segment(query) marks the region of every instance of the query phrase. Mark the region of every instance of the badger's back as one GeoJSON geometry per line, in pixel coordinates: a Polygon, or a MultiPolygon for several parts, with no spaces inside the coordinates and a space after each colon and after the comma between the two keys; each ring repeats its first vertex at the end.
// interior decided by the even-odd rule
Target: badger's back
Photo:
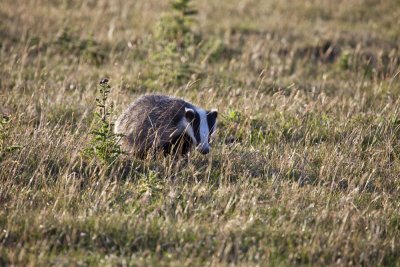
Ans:
{"type": "Polygon", "coordinates": [[[185,108],[190,104],[183,100],[167,96],[159,95],[146,95],[139,98],[130,105],[117,120],[115,124],[115,132],[123,134],[125,136],[121,139],[121,143],[124,149],[132,153],[143,155],[151,149],[156,149],[163,145],[170,140],[172,136],[181,134],[183,130],[181,125],[181,121],[185,113],[185,108]]]}

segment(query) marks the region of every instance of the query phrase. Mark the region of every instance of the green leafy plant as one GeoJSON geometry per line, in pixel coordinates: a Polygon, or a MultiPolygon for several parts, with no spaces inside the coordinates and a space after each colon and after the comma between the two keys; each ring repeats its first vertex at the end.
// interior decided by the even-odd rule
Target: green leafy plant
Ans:
{"type": "Polygon", "coordinates": [[[150,45],[151,49],[149,60],[152,66],[152,72],[149,78],[157,77],[157,82],[163,85],[174,84],[183,84],[187,82],[196,71],[195,60],[197,47],[201,39],[193,30],[192,26],[195,21],[194,17],[198,12],[192,5],[190,0],[177,0],[172,2],[171,7],[171,12],[161,18],[154,29],[150,45]]]}
{"type": "Polygon", "coordinates": [[[183,47],[189,44],[184,41],[191,41],[187,39],[194,36],[191,26],[195,21],[194,16],[198,14],[198,12],[191,4],[191,0],[177,0],[172,2],[171,7],[171,12],[165,16],[162,17],[158,23],[154,32],[155,38],[170,42],[176,42],[177,46],[183,47]]]}
{"type": "Polygon", "coordinates": [[[21,148],[21,146],[13,145],[9,144],[10,142],[10,134],[11,124],[10,125],[11,120],[10,117],[6,116],[2,116],[0,119],[0,159],[1,161],[6,154],[21,148]]]}
{"type": "Polygon", "coordinates": [[[340,58],[339,65],[341,70],[348,70],[351,66],[350,53],[348,52],[344,52],[340,58]]]}
{"type": "Polygon", "coordinates": [[[111,89],[111,87],[108,82],[108,79],[102,79],[100,83],[99,91],[100,95],[96,100],[97,110],[94,115],[95,115],[95,120],[94,129],[90,132],[92,136],[89,146],[84,150],[84,154],[90,157],[94,157],[98,158],[105,163],[112,164],[118,157],[122,152],[119,142],[121,135],[113,132],[114,123],[112,121],[114,108],[112,102],[109,104],[108,99],[111,89]]]}

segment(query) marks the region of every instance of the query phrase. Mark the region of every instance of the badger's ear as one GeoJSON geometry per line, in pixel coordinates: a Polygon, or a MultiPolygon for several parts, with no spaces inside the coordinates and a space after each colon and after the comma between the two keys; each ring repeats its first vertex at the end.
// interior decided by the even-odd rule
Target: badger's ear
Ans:
{"type": "Polygon", "coordinates": [[[215,118],[217,118],[218,114],[218,110],[217,109],[214,109],[210,110],[207,114],[207,116],[211,116],[215,118]]]}
{"type": "Polygon", "coordinates": [[[185,107],[185,118],[190,122],[194,120],[195,115],[195,111],[193,109],[185,107]]]}

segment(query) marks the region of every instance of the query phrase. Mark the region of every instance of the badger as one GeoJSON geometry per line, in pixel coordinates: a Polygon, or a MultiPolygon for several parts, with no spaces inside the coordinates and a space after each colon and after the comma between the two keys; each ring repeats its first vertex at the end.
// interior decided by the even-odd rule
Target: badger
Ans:
{"type": "Polygon", "coordinates": [[[128,107],[116,121],[114,131],[122,136],[120,143],[123,149],[127,152],[142,158],[150,153],[154,155],[158,152],[162,152],[166,155],[173,153],[184,155],[194,148],[202,154],[206,154],[210,152],[210,140],[216,130],[218,110],[214,109],[207,111],[181,99],[164,95],[153,95],[143,95],[128,106],[128,107]]]}

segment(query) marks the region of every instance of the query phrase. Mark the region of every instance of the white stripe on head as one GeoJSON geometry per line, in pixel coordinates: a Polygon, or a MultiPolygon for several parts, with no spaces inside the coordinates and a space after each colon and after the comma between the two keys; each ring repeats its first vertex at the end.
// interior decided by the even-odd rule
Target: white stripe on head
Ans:
{"type": "Polygon", "coordinates": [[[197,142],[194,133],[193,128],[190,123],[189,123],[185,117],[181,119],[181,127],[182,127],[184,132],[189,135],[194,145],[197,145],[197,142]]]}
{"type": "Polygon", "coordinates": [[[205,110],[200,108],[196,108],[197,113],[199,114],[200,120],[200,137],[201,141],[199,145],[203,148],[209,148],[209,142],[208,144],[209,138],[209,129],[207,119],[207,114],[205,110]]]}

